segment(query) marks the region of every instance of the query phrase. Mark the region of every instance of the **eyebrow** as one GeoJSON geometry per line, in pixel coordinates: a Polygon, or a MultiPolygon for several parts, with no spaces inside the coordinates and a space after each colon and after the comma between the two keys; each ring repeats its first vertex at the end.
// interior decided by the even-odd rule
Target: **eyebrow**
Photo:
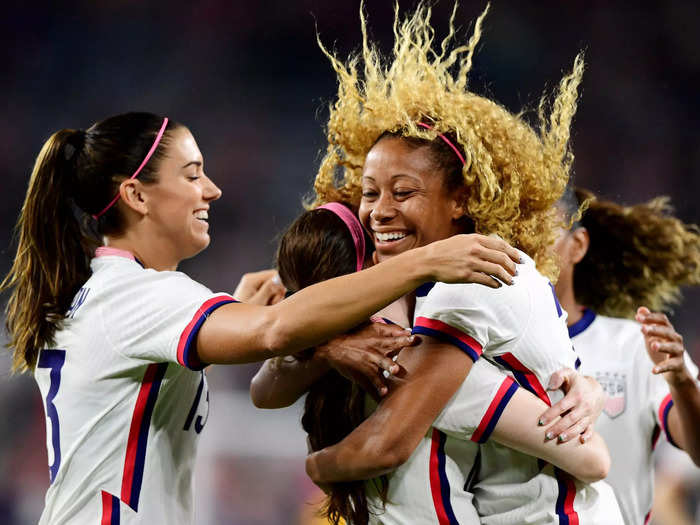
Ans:
{"type": "Polygon", "coordinates": [[[194,165],[200,167],[202,166],[202,161],[191,161],[182,166],[182,169],[186,168],[192,165],[194,165]]]}
{"type": "MultiPolygon", "coordinates": [[[[418,177],[414,175],[402,173],[397,173],[399,174],[392,175],[390,179],[392,181],[398,178],[405,177],[416,180],[420,180],[420,177],[418,177]]],[[[374,182],[375,178],[371,176],[367,175],[363,175],[361,179],[365,179],[370,180],[374,182]]]]}

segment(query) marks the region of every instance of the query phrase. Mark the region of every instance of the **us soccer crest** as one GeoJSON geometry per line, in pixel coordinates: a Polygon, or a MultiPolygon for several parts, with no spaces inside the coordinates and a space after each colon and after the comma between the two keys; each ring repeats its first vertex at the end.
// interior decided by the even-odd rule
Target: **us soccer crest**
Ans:
{"type": "Polygon", "coordinates": [[[626,391],[626,374],[613,372],[600,372],[596,374],[596,378],[607,395],[604,407],[604,412],[612,419],[616,418],[624,412],[626,405],[626,401],[625,397],[626,391]]]}

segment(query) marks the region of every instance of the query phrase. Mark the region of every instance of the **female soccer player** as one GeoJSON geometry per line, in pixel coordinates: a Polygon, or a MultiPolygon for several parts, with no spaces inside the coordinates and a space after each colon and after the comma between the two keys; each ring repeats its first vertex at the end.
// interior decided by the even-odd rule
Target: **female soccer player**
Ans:
{"type": "Polygon", "coordinates": [[[580,203],[588,202],[586,211],[556,243],[561,262],[561,272],[556,287],[562,306],[568,313],[569,333],[582,360],[582,370],[598,379],[608,395],[603,415],[597,421],[596,428],[608,443],[613,461],[607,480],[615,491],[627,525],[645,523],[649,520],[653,497],[653,451],[662,429],[671,443],[687,451],[695,463],[700,465],[700,390],[697,383],[698,371],[684,351],[682,337],[676,333],[666,315],[648,310],[665,310],[678,299],[680,285],[700,285],[700,235],[696,227],[684,224],[673,216],[667,199],[657,198],[647,203],[626,207],[610,201],[598,201],[589,190],[566,191],[560,205],[568,217],[575,217],[580,203]]]}
{"type": "Polygon", "coordinates": [[[208,363],[242,363],[300,351],[356,326],[379,308],[431,279],[493,281],[486,272],[508,282],[515,265],[503,252],[519,258],[505,243],[475,236],[442,242],[362,272],[308,288],[291,298],[271,307],[240,304],[227,294],[216,294],[176,270],[179,261],[193,256],[209,245],[208,222],[210,206],[222,193],[203,171],[203,158],[190,131],[185,126],[149,113],[130,113],[105,119],[86,130],[59,130],[48,139],[37,158],[18,224],[19,243],[14,264],[2,287],[13,289],[6,312],[15,370],[33,370],[44,400],[51,481],[40,523],[194,523],[192,476],[196,439],[208,419],[208,395],[203,367],[208,363]]]}
{"type": "MultiPolygon", "coordinates": [[[[301,394],[302,384],[311,385],[306,401],[302,423],[309,436],[311,450],[318,450],[338,443],[365,420],[365,392],[334,370],[328,371],[329,364],[343,371],[344,355],[342,347],[330,344],[319,348],[311,355],[297,356],[295,361],[287,357],[268,360],[254,379],[251,388],[252,397],[259,406],[269,408],[290,404],[301,394]],[[301,375],[299,383],[291,383],[290,371],[301,375]]],[[[366,263],[365,235],[359,222],[351,211],[338,203],[330,203],[305,213],[296,220],[282,237],[278,254],[278,269],[283,282],[291,293],[319,281],[356,271],[366,263]]],[[[494,419],[493,439],[509,443],[543,457],[585,479],[597,479],[605,469],[606,454],[602,440],[597,437],[588,447],[562,446],[542,440],[542,429],[534,424],[546,405],[524,389],[516,389],[503,417],[494,419]]],[[[470,374],[460,393],[441,417],[433,423],[434,431],[452,432],[456,423],[460,429],[468,425],[467,421],[481,418],[501,386],[512,387],[514,382],[482,358],[472,368],[470,360],[465,360],[465,370],[470,374]]],[[[430,521],[434,515],[433,503],[413,494],[407,494],[407,484],[414,491],[424,477],[415,469],[408,475],[393,479],[391,501],[381,513],[382,522],[430,521]]],[[[364,523],[369,519],[364,483],[335,483],[330,489],[330,510],[335,511],[356,523],[364,523]],[[351,497],[353,506],[346,505],[351,497]]],[[[479,523],[467,492],[457,492],[451,498],[460,522],[479,523]]],[[[412,324],[395,302],[381,313],[405,326],[412,324]]],[[[479,447],[464,445],[461,452],[472,455],[479,447]]],[[[402,444],[399,450],[391,450],[395,455],[410,451],[402,444]]],[[[420,382],[420,376],[411,374],[405,379],[420,382]]],[[[424,396],[439,403],[440,395],[424,396]]],[[[422,345],[415,352],[431,352],[422,345]]],[[[390,458],[383,458],[376,464],[385,464],[390,458]]],[[[416,467],[421,461],[411,461],[416,467]]]]}
{"type": "MultiPolygon", "coordinates": [[[[329,55],[339,79],[338,98],[332,106],[328,128],[328,150],[316,180],[317,204],[339,199],[360,206],[361,221],[373,237],[379,262],[417,246],[464,231],[497,233],[530,255],[511,293],[483,294],[481,290],[437,284],[416,290],[416,305],[407,304],[415,331],[422,334],[422,346],[404,351],[398,360],[411,379],[397,384],[372,415],[340,443],[309,455],[306,472],[319,483],[373,478],[402,466],[390,475],[388,495],[367,490],[370,505],[386,504],[386,512],[378,519],[384,522],[444,523],[474,518],[465,484],[476,453],[468,439],[486,440],[502,411],[508,410],[513,384],[499,384],[482,413],[465,403],[450,435],[438,432],[426,441],[421,438],[466,377],[469,359],[476,361],[482,352],[512,369],[523,385],[541,395],[543,406],[552,401],[541,386],[555,370],[576,363],[552,288],[534,268],[534,258],[543,274],[553,274],[555,263],[551,248],[558,220],[552,206],[565,187],[572,158],[568,150],[569,127],[576,107],[576,90],[582,74],[583,62],[577,59],[573,73],[562,81],[549,117],[541,105],[539,135],[520,118],[489,100],[466,91],[467,74],[480,32],[480,18],[468,45],[452,46],[454,26],[438,51],[434,51],[429,9],[422,7],[395,29],[396,39],[392,60],[385,59],[368,41],[363,20],[363,51],[346,65],[329,55]],[[335,184],[339,168],[345,174],[339,186],[335,184]]],[[[542,469],[535,458],[521,455],[516,465],[514,452],[495,449],[487,464],[492,468],[504,455],[509,460],[481,481],[490,505],[482,516],[513,523],[533,518],[540,522],[585,517],[595,523],[616,523],[617,506],[609,489],[575,485],[574,481],[542,469]],[[611,515],[601,514],[603,498],[609,498],[611,515]],[[533,491],[541,496],[533,502],[533,491]]],[[[358,509],[357,500],[346,499],[335,515],[346,509],[358,509]]]]}

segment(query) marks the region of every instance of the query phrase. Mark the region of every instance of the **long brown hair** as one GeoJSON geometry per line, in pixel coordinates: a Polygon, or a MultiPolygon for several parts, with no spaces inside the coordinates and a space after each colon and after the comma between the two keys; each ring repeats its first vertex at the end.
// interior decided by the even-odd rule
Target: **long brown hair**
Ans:
{"type": "MultiPolygon", "coordinates": [[[[342,220],[329,210],[319,209],[305,212],[290,226],[281,239],[277,255],[277,267],[282,281],[291,293],[318,282],[354,272],[356,268],[355,246],[351,235],[342,220]]],[[[336,444],[352,432],[365,419],[364,406],[365,394],[362,389],[332,369],[313,385],[306,397],[302,425],[308,436],[312,450],[318,450],[336,444]]],[[[370,511],[363,481],[332,483],[324,508],[324,513],[334,525],[339,525],[341,517],[356,525],[368,524],[370,511]]],[[[380,496],[385,502],[389,481],[383,476],[377,482],[380,496]]],[[[300,355],[301,360],[307,356],[300,355]]]]}
{"type": "Polygon", "coordinates": [[[562,204],[570,214],[583,202],[585,211],[574,227],[579,225],[587,229],[590,239],[588,251],[580,262],[575,265],[573,278],[576,301],[605,316],[633,318],[638,307],[644,305],[653,310],[666,310],[680,299],[680,286],[700,284],[700,231],[697,226],[685,224],[675,217],[668,197],[658,197],[645,203],[627,206],[610,201],[598,200],[590,190],[576,188],[575,199],[562,204]]]}
{"type": "MultiPolygon", "coordinates": [[[[40,349],[51,344],[78,289],[90,276],[90,260],[102,235],[119,233],[124,225],[118,206],[114,206],[96,221],[92,217],[104,208],[116,194],[120,183],[135,171],[146,155],[163,121],[162,117],[148,113],[128,113],[104,119],[85,130],[63,129],[54,133],[44,144],[35,162],[24,203],[16,226],[17,250],[12,267],[0,285],[0,290],[13,289],[6,307],[6,325],[10,340],[8,346],[13,349],[13,371],[25,371],[34,367],[40,349]]],[[[150,183],[156,180],[155,173],[169,142],[169,134],[180,125],[170,120],[164,136],[150,161],[139,174],[139,182],[150,183]]]]}

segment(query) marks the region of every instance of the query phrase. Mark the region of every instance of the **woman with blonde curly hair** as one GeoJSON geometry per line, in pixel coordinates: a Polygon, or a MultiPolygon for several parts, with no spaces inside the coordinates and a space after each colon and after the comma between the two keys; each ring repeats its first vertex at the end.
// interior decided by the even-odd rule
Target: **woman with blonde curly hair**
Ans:
{"type": "Polygon", "coordinates": [[[558,206],[570,217],[576,217],[581,203],[585,203],[585,211],[559,239],[556,246],[561,262],[561,272],[556,287],[562,306],[568,313],[569,333],[583,361],[582,370],[597,378],[608,394],[603,415],[598,419],[596,427],[610,446],[612,462],[608,481],[614,489],[627,524],[646,523],[650,515],[653,497],[654,449],[662,429],[672,444],[687,451],[696,464],[700,466],[700,433],[695,422],[700,420],[700,393],[697,367],[687,358],[681,337],[664,314],[651,312],[666,310],[680,298],[680,285],[700,285],[700,233],[697,227],[684,224],[674,216],[667,198],[657,198],[645,203],[629,206],[596,199],[589,190],[567,191],[558,206]]]}
{"type": "MultiPolygon", "coordinates": [[[[538,131],[494,102],[467,91],[467,76],[481,31],[482,14],[467,45],[455,45],[454,12],[449,33],[438,52],[434,51],[429,8],[422,6],[394,29],[396,39],[392,59],[388,61],[369,43],[363,16],[363,51],[345,64],[326,52],[339,78],[338,98],[332,107],[327,132],[329,146],[315,183],[316,205],[339,200],[359,207],[360,220],[375,242],[375,262],[387,261],[409,249],[462,232],[495,233],[522,250],[523,260],[513,286],[490,290],[433,283],[404,298],[387,317],[412,328],[423,339],[417,347],[404,350],[397,359],[401,369],[389,392],[369,417],[340,442],[312,453],[307,459],[307,472],[317,484],[332,484],[328,515],[337,523],[342,515],[353,523],[512,522],[527,520],[536,523],[583,520],[587,523],[622,523],[614,498],[607,485],[579,483],[552,467],[543,468],[534,453],[556,464],[552,450],[561,445],[545,438],[558,425],[576,419],[568,435],[599,440],[588,428],[596,410],[591,405],[551,427],[537,429],[537,418],[552,402],[544,387],[554,371],[577,366],[560,309],[546,276],[555,274],[555,260],[551,248],[560,221],[553,206],[566,186],[572,158],[568,145],[570,123],[574,114],[583,65],[581,57],[560,84],[549,113],[546,98],[540,103],[538,131]],[[365,483],[363,498],[353,498],[339,482],[370,479],[389,473],[389,485],[365,483]],[[526,411],[515,426],[512,400],[527,389],[534,393],[530,420],[526,411]],[[481,485],[481,507],[477,518],[468,487],[481,485]],[[513,450],[487,440],[501,425],[500,439],[513,450]],[[479,454],[488,477],[473,470],[479,454]],[[525,435],[537,435],[529,444],[518,442],[525,435]],[[493,371],[481,354],[501,368],[493,371]],[[546,441],[550,453],[536,447],[546,441]],[[465,381],[471,368],[480,369],[465,381]],[[510,372],[524,389],[503,372],[510,372]],[[448,409],[435,421],[448,400],[448,409]]],[[[572,457],[593,444],[562,438],[572,457]]],[[[256,378],[253,391],[274,382],[264,367],[256,378]]],[[[605,477],[604,460],[599,471],[581,476],[591,481],[605,477]]]]}

